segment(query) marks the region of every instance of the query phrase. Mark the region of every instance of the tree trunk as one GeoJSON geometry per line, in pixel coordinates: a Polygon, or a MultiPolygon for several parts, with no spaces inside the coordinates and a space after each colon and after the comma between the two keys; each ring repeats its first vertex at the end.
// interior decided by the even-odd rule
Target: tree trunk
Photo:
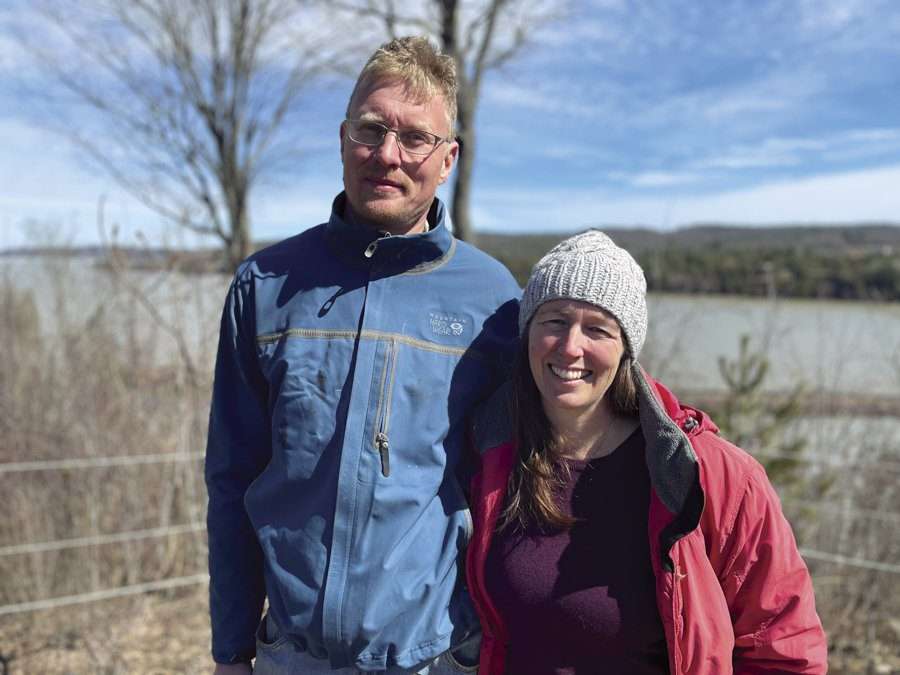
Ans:
{"type": "Polygon", "coordinates": [[[459,130],[458,135],[462,141],[462,150],[457,161],[452,200],[451,215],[454,225],[454,233],[460,239],[475,244],[475,234],[471,223],[470,208],[471,182],[475,156],[475,146],[474,117],[475,111],[468,81],[463,76],[460,80],[460,86],[458,98],[458,120],[459,130]]]}
{"type": "Polygon", "coordinates": [[[457,238],[474,243],[474,236],[470,215],[470,194],[472,170],[475,156],[474,111],[475,96],[466,69],[465,60],[460,52],[457,39],[458,29],[458,0],[439,0],[441,23],[440,37],[444,53],[454,57],[457,67],[458,90],[457,101],[457,136],[462,140],[462,151],[457,160],[450,213],[454,226],[454,233],[457,238]]]}
{"type": "Polygon", "coordinates": [[[231,235],[226,244],[226,258],[225,263],[229,272],[234,272],[242,261],[251,254],[250,228],[249,221],[245,207],[238,212],[232,215],[231,224],[231,235]]]}

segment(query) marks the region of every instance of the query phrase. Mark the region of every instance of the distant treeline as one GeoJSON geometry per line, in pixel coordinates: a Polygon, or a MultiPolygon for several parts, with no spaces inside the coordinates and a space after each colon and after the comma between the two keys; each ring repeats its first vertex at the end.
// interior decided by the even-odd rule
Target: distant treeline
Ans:
{"type": "Polygon", "coordinates": [[[792,249],[759,251],[683,250],[674,249],[638,255],[638,261],[645,270],[648,286],[651,291],[778,296],[804,298],[860,299],[885,301],[900,300],[900,260],[896,254],[871,253],[844,255],[801,252],[792,249]]]}
{"type": "MultiPolygon", "coordinates": [[[[893,301],[900,300],[900,226],[854,226],[753,228],[699,227],[665,233],[642,229],[606,229],[615,241],[632,252],[645,271],[649,290],[657,292],[690,293],[893,301]]],[[[478,245],[505,263],[520,283],[524,284],[534,263],[551,247],[567,235],[481,235],[478,245]]]]}
{"type": "MultiPolygon", "coordinates": [[[[630,251],[644,268],[650,291],[660,292],[845,299],[900,301],[900,226],[889,224],[861,224],[855,225],[765,227],[701,225],[666,232],[644,228],[603,228],[617,243],[630,251]]],[[[554,245],[571,234],[502,234],[480,233],[476,244],[504,263],[523,286],[534,263],[554,245]]],[[[222,252],[216,249],[179,250],[156,248],[126,248],[117,251],[133,269],[173,268],[183,272],[205,273],[222,270],[222,252]]],[[[88,255],[102,265],[110,252],[98,246],[94,248],[41,248],[0,251],[0,255],[88,255]]],[[[258,242],[258,249],[273,242],[258,242]]]]}

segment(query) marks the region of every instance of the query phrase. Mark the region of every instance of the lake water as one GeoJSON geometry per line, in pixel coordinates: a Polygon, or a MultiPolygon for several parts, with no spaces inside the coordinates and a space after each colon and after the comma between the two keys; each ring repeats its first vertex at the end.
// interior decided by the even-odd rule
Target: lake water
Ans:
{"type": "Polygon", "coordinates": [[[648,369],[676,386],[694,390],[721,388],[722,382],[717,363],[720,356],[734,358],[738,353],[741,334],[749,334],[751,348],[761,350],[772,364],[765,384],[768,389],[786,390],[801,382],[810,390],[837,393],[900,396],[900,304],[893,303],[805,300],[771,300],[722,296],[650,295],[649,303],[648,369]]]}
{"type": "MultiPolygon", "coordinates": [[[[718,369],[718,357],[735,358],[741,335],[750,335],[752,349],[762,351],[772,364],[764,386],[771,390],[785,390],[802,381],[809,390],[833,393],[900,396],[900,303],[821,301],[651,294],[648,300],[650,318],[647,342],[640,359],[651,373],[677,390],[717,390],[724,386],[718,369]]],[[[218,327],[219,315],[229,279],[215,275],[166,275],[150,273],[129,273],[123,282],[85,259],[48,259],[19,256],[0,257],[0,279],[34,291],[45,332],[61,328],[62,324],[75,328],[102,307],[102,321],[126,331],[137,325],[139,335],[152,336],[159,361],[174,356],[175,341],[127,291],[129,285],[140,287],[153,301],[165,324],[183,332],[187,344],[200,362],[211,363],[218,327]]]]}

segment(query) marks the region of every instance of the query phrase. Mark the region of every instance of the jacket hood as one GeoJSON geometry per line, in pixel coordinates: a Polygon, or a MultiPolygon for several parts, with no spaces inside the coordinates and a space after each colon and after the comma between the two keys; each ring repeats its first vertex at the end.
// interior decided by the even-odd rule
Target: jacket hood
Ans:
{"type": "Polygon", "coordinates": [[[699,461],[688,437],[707,431],[716,432],[717,429],[708,416],[700,411],[680,404],[672,392],[648,376],[637,362],[631,365],[638,396],[640,425],[645,438],[645,458],[652,488],[656,496],[668,512],[668,516],[662,521],[658,541],[663,567],[671,571],[674,566],[668,552],[676,541],[699,526],[705,500],[700,480],[699,461]]]}
{"type": "Polygon", "coordinates": [[[640,425],[646,441],[646,461],[653,487],[662,502],[672,514],[681,514],[690,498],[693,485],[698,483],[698,460],[686,435],[718,430],[706,414],[696,409],[681,405],[675,395],[663,385],[651,379],[636,361],[631,367],[638,394],[640,425]]]}

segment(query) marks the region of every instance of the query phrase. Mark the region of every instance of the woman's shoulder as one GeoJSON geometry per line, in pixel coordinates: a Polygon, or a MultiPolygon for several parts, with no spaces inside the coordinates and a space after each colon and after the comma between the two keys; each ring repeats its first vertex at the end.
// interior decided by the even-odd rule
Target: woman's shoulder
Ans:
{"type": "Polygon", "coordinates": [[[707,529],[712,528],[724,535],[732,531],[739,513],[748,509],[752,512],[759,512],[763,505],[777,499],[763,466],[749,453],[714,432],[705,431],[690,439],[698,460],[700,481],[705,497],[705,504],[703,518],[707,529]]]}
{"type": "Polygon", "coordinates": [[[764,472],[762,465],[747,451],[732,443],[715,431],[707,429],[689,437],[693,448],[701,465],[719,471],[744,475],[748,477],[759,472],[764,472]]]}
{"type": "Polygon", "coordinates": [[[721,436],[715,421],[707,412],[679,400],[677,396],[663,384],[644,373],[643,375],[651,385],[653,391],[669,417],[688,438],[700,465],[718,475],[726,475],[747,479],[751,476],[760,474],[765,475],[762,466],[747,452],[721,436]]]}

